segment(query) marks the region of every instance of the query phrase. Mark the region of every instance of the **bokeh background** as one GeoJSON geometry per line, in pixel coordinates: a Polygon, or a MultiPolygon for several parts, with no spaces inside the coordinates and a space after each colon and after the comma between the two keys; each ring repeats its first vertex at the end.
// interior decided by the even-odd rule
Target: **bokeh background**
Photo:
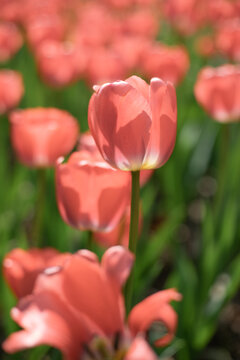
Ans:
{"type": "MultiPolygon", "coordinates": [[[[180,318],[176,338],[170,346],[158,352],[161,359],[175,358],[182,360],[208,359],[227,360],[240,359],[240,305],[238,292],[240,281],[239,201],[240,191],[240,132],[239,123],[221,124],[210,118],[197,102],[194,95],[194,87],[199,71],[205,66],[218,66],[228,63],[238,63],[240,59],[240,2],[236,0],[198,0],[106,1],[56,0],[43,1],[31,0],[0,0],[0,68],[19,71],[22,75],[25,91],[20,103],[15,106],[21,108],[44,107],[55,107],[66,110],[78,119],[81,132],[88,131],[87,114],[93,84],[127,77],[135,73],[148,80],[155,75],[173,81],[176,85],[178,108],[178,124],[176,146],[170,159],[162,168],[155,170],[151,178],[141,190],[143,220],[137,258],[134,303],[155,291],[167,287],[176,287],[183,296],[183,300],[175,306],[180,318]]],[[[18,162],[11,145],[7,110],[0,117],[0,256],[2,261],[7,252],[16,247],[28,248],[32,246],[30,232],[37,195],[37,174],[35,169],[28,168],[18,162]]],[[[54,247],[61,251],[75,251],[86,246],[88,234],[71,228],[63,222],[56,205],[54,177],[54,169],[47,169],[46,198],[42,234],[39,245],[54,247]]],[[[16,302],[1,275],[0,280],[0,340],[17,328],[8,313],[16,302]]],[[[55,350],[42,347],[11,356],[1,352],[0,359],[61,359],[60,354],[55,350]]],[[[105,248],[95,242],[92,248],[101,256],[105,248]]]]}

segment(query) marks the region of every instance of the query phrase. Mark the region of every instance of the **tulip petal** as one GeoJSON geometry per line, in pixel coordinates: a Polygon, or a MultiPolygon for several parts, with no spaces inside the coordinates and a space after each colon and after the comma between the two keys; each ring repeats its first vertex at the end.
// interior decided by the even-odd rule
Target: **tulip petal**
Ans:
{"type": "Polygon", "coordinates": [[[130,348],[127,353],[126,356],[125,360],[157,360],[157,356],[156,355],[144,339],[140,336],[136,337],[130,347],[130,348]]]}
{"type": "Polygon", "coordinates": [[[130,273],[134,260],[134,255],[131,253],[126,249],[121,246],[115,246],[108,249],[103,256],[102,261],[102,265],[108,275],[113,278],[118,283],[120,287],[124,284],[130,273]]]}
{"type": "Polygon", "coordinates": [[[132,170],[140,168],[143,160],[149,139],[151,124],[151,112],[148,102],[142,94],[126,82],[122,81],[103,85],[89,103],[89,124],[93,137],[105,160],[109,162],[111,166],[119,168],[123,170],[132,169],[132,170]]]}
{"type": "Polygon", "coordinates": [[[177,121],[177,113],[176,96],[174,88],[170,83],[165,83],[161,80],[157,78],[152,78],[150,85],[150,103],[152,114],[152,124],[150,144],[146,155],[146,168],[156,167],[160,167],[167,161],[171,154],[175,145],[177,121]]]}
{"type": "Polygon", "coordinates": [[[148,297],[133,308],[129,316],[128,321],[131,332],[135,336],[139,333],[146,333],[150,328],[153,323],[159,321],[164,323],[169,333],[165,335],[162,338],[158,339],[155,343],[156,346],[161,346],[165,345],[170,342],[174,335],[176,329],[177,323],[177,315],[173,309],[168,303],[173,300],[177,301],[181,300],[181,296],[176,290],[172,289],[161,291],[148,297]]]}
{"type": "Polygon", "coordinates": [[[113,286],[106,273],[101,269],[100,264],[90,261],[84,257],[79,255],[73,257],[64,268],[62,275],[64,296],[66,297],[68,303],[77,311],[84,314],[103,330],[105,334],[110,335],[122,330],[123,323],[122,316],[122,310],[119,299],[121,296],[120,291],[113,286]]]}

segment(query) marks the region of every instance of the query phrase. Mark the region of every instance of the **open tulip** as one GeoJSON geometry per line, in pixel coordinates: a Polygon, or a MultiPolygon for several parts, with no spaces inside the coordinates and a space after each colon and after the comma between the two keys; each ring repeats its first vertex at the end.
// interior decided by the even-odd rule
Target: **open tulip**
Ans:
{"type": "Polygon", "coordinates": [[[63,163],[63,158],[60,158],[56,167],[56,189],[57,201],[60,213],[65,222],[71,226],[82,229],[87,229],[95,231],[105,231],[110,230],[118,224],[129,203],[130,195],[130,181],[129,174],[117,170],[110,167],[102,158],[98,151],[92,151],[91,146],[90,149],[85,149],[78,152],[74,152],[70,157],[67,163],[63,163]]]}
{"type": "Polygon", "coordinates": [[[198,76],[195,86],[195,95],[198,102],[202,105],[206,112],[216,120],[223,123],[228,122],[240,121],[240,66],[229,65],[227,64],[217,68],[207,67],[201,70],[198,76]]]}
{"type": "Polygon", "coordinates": [[[22,78],[21,74],[15,71],[9,70],[1,70],[0,73],[0,115],[5,113],[18,105],[23,95],[24,91],[23,81],[22,78]]]}
{"type": "Polygon", "coordinates": [[[53,166],[59,156],[65,155],[72,150],[77,140],[78,132],[78,124],[75,118],[65,111],[53,108],[32,108],[34,109],[18,110],[14,111],[10,114],[11,134],[12,145],[20,161],[26,165],[33,167],[46,167],[53,166]]]}
{"type": "Polygon", "coordinates": [[[101,154],[106,161],[113,167],[123,170],[137,171],[143,169],[149,169],[161,167],[169,158],[175,145],[177,118],[177,110],[175,89],[171,83],[162,81],[161,79],[153,78],[149,85],[140,78],[136,76],[132,76],[124,81],[118,81],[94,87],[95,91],[90,101],[89,108],[89,127],[101,154]]]}
{"type": "Polygon", "coordinates": [[[63,263],[69,255],[68,253],[63,254],[59,253],[56,249],[50,248],[39,249],[35,248],[29,250],[25,250],[18,248],[13,250],[5,256],[3,263],[3,274],[8,284],[13,292],[17,298],[21,298],[25,296],[30,294],[33,290],[36,278],[42,271],[48,267],[53,266],[59,266],[63,264],[63,263]]]}
{"type": "Polygon", "coordinates": [[[147,333],[155,322],[164,324],[168,334],[159,337],[154,344],[158,346],[170,342],[174,335],[177,323],[177,315],[168,302],[174,300],[178,301],[182,296],[173,289],[161,291],[147,298],[132,309],[126,325],[124,319],[124,306],[121,289],[129,274],[133,261],[133,254],[119,246],[108,249],[103,256],[100,265],[95,254],[86,250],[82,250],[71,256],[61,267],[47,268],[44,273],[39,275],[32,294],[20,300],[18,306],[12,309],[11,316],[23,329],[12,334],[3,344],[4,351],[11,353],[43,344],[58,348],[62,353],[65,360],[74,360],[99,359],[104,352],[105,359],[114,358],[124,360],[153,360],[157,359],[146,340],[147,333]]]}

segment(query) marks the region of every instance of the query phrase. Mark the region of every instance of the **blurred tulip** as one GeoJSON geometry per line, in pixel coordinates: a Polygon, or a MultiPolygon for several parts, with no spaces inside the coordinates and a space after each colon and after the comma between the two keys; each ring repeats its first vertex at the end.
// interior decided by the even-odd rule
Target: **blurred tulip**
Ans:
{"type": "Polygon", "coordinates": [[[66,223],[76,228],[97,231],[110,230],[116,226],[120,220],[130,200],[130,179],[128,174],[116,170],[112,168],[104,161],[99,153],[87,149],[73,153],[70,157],[67,163],[62,163],[63,159],[59,158],[56,170],[56,189],[57,201],[60,213],[66,223]]]}
{"type": "Polygon", "coordinates": [[[193,0],[167,0],[163,2],[164,6],[164,13],[167,18],[176,29],[183,35],[190,35],[200,28],[204,22],[206,14],[206,8],[205,1],[193,0]]]}
{"type": "Polygon", "coordinates": [[[206,15],[207,19],[210,24],[211,25],[215,25],[219,23],[219,24],[228,19],[234,18],[236,15],[236,8],[235,1],[223,0],[213,0],[209,1],[207,0],[205,1],[206,7],[206,15]]]}
{"type": "Polygon", "coordinates": [[[163,323],[168,333],[154,342],[158,346],[165,344],[171,340],[176,329],[177,317],[169,302],[173,300],[179,301],[182,297],[173,289],[161,291],[149,297],[134,307],[129,317],[129,328],[124,324],[124,308],[121,290],[130,272],[133,262],[133,255],[121,246],[109,248],[103,256],[100,265],[95,254],[87,250],[82,250],[72,256],[60,267],[46,269],[44,273],[38,276],[33,292],[30,296],[23,298],[16,307],[12,309],[11,316],[23,329],[10,335],[3,345],[5,351],[11,353],[43,344],[53,346],[61,351],[65,360],[89,359],[89,353],[96,359],[104,352],[104,358],[123,358],[128,360],[157,359],[144,338],[154,323],[159,322],[163,323]]]}
{"type": "Polygon", "coordinates": [[[3,263],[3,274],[5,279],[13,292],[17,298],[21,298],[25,296],[30,294],[33,290],[36,279],[39,274],[45,269],[50,266],[54,266],[57,267],[63,264],[66,259],[68,258],[69,254],[61,254],[56,250],[52,248],[38,249],[36,248],[28,250],[18,248],[13,250],[5,256],[3,263]]]}
{"type": "Polygon", "coordinates": [[[4,22],[0,24],[0,62],[4,62],[8,60],[19,50],[22,45],[23,41],[21,34],[18,29],[14,23],[4,22]]]}
{"type": "Polygon", "coordinates": [[[91,85],[96,84],[100,85],[106,82],[110,81],[114,81],[118,79],[126,76],[127,69],[125,64],[119,53],[118,53],[112,49],[108,49],[103,47],[97,47],[88,51],[88,60],[86,68],[86,76],[87,82],[91,85]]]}
{"type": "Polygon", "coordinates": [[[24,89],[23,82],[21,74],[15,71],[9,70],[0,70],[0,115],[5,113],[18,105],[24,93],[24,89]]]}
{"type": "Polygon", "coordinates": [[[139,36],[146,37],[150,39],[152,39],[157,36],[158,32],[159,32],[160,24],[159,20],[153,12],[149,10],[144,8],[145,9],[139,9],[136,11],[130,13],[126,16],[125,17],[124,22],[122,22],[122,30],[123,34],[133,36],[139,36]]]}
{"type": "Polygon", "coordinates": [[[215,42],[212,36],[208,35],[204,35],[206,36],[202,36],[196,40],[195,44],[196,52],[202,56],[205,57],[209,57],[215,54],[216,52],[215,42]]]}
{"type": "Polygon", "coordinates": [[[25,24],[26,34],[28,42],[33,50],[38,50],[38,47],[46,41],[52,41],[61,42],[64,37],[65,29],[61,19],[57,14],[53,14],[55,15],[34,18],[34,19],[30,21],[25,24]]]}
{"type": "Polygon", "coordinates": [[[178,46],[171,47],[158,43],[156,43],[144,51],[143,51],[140,62],[140,67],[142,71],[148,78],[155,77],[155,76],[161,78],[166,81],[171,81],[175,86],[183,79],[187,72],[189,67],[189,57],[187,52],[184,47],[178,46]]]}
{"type": "Polygon", "coordinates": [[[1,20],[10,21],[14,21],[18,22],[21,20],[22,16],[23,9],[22,4],[23,6],[22,1],[18,0],[0,0],[0,10],[1,8],[0,14],[0,18],[1,20]]]}
{"type": "Polygon", "coordinates": [[[236,20],[227,22],[218,27],[218,29],[216,32],[215,37],[216,47],[219,52],[231,59],[235,61],[240,62],[240,20],[238,19],[236,20]]]}
{"type": "Polygon", "coordinates": [[[54,87],[59,87],[68,85],[72,82],[77,80],[80,75],[83,71],[86,65],[86,58],[84,54],[79,51],[73,43],[68,42],[62,43],[55,41],[45,41],[42,45],[38,47],[36,54],[37,62],[40,73],[45,82],[54,87]]]}
{"type": "Polygon", "coordinates": [[[35,167],[46,167],[53,166],[59,156],[65,155],[71,151],[77,140],[79,130],[77,120],[67,112],[65,111],[53,108],[31,108],[33,109],[19,110],[14,111],[10,114],[11,134],[12,145],[20,161],[28,166],[35,167]]]}
{"type": "Polygon", "coordinates": [[[113,39],[112,48],[117,52],[125,65],[128,71],[129,72],[130,72],[138,68],[139,63],[141,55],[144,51],[148,49],[149,45],[148,40],[140,36],[121,35],[114,38],[113,39]]]}
{"type": "Polygon", "coordinates": [[[111,166],[124,170],[136,171],[143,169],[151,169],[161,167],[169,158],[174,148],[176,133],[177,110],[175,90],[172,84],[163,81],[157,78],[153,78],[149,85],[139,77],[133,76],[124,81],[119,81],[94,87],[96,92],[91,98],[89,106],[89,127],[100,152],[103,157],[111,166]]]}
{"type": "Polygon", "coordinates": [[[219,122],[231,122],[240,120],[240,66],[228,65],[224,65],[217,68],[207,67],[201,70],[198,76],[194,91],[196,99],[209,115],[219,122]]]}

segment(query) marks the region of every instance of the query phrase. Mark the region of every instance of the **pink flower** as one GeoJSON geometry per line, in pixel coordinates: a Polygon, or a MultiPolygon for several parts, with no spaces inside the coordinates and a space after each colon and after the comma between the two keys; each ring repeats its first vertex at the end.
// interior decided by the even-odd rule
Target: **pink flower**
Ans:
{"type": "Polygon", "coordinates": [[[224,65],[217,68],[207,67],[201,70],[198,76],[194,91],[196,99],[209,115],[219,122],[228,122],[239,121],[240,117],[240,66],[228,65],[224,65]]]}
{"type": "Polygon", "coordinates": [[[60,158],[56,167],[56,192],[58,207],[61,215],[65,222],[71,226],[80,229],[89,229],[95,231],[105,231],[110,230],[118,224],[130,200],[130,179],[127,173],[122,172],[112,168],[104,161],[99,153],[86,149],[72,154],[67,163],[63,163],[63,159],[60,158]]]}
{"type": "Polygon", "coordinates": [[[108,81],[114,81],[125,76],[127,72],[126,66],[120,54],[112,49],[104,47],[95,47],[88,50],[87,59],[88,59],[86,69],[86,75],[85,75],[87,82],[91,85],[96,84],[100,85],[108,81]]]}
{"type": "Polygon", "coordinates": [[[140,62],[140,67],[143,73],[149,78],[156,76],[166,81],[171,81],[175,85],[179,84],[179,82],[183,79],[187,72],[189,67],[189,57],[187,52],[185,48],[180,46],[167,46],[159,43],[155,43],[149,47],[146,51],[143,51],[140,62]]]}
{"type": "Polygon", "coordinates": [[[0,73],[0,115],[4,114],[5,113],[18,105],[23,95],[24,91],[23,81],[22,78],[21,74],[15,71],[9,70],[1,70],[0,73]]]}
{"type": "Polygon", "coordinates": [[[56,250],[52,248],[38,249],[23,250],[23,249],[18,248],[13,250],[5,256],[3,263],[3,272],[5,279],[13,292],[17,298],[21,298],[25,296],[30,294],[33,290],[36,279],[39,274],[45,269],[50,266],[60,266],[66,259],[70,255],[66,254],[61,254],[56,250]]]}
{"type": "Polygon", "coordinates": [[[23,41],[22,37],[20,32],[14,23],[5,22],[1,22],[3,23],[0,23],[0,62],[4,62],[8,60],[21,48],[23,41]]]}
{"type": "Polygon", "coordinates": [[[133,255],[121,247],[113,247],[106,251],[100,265],[95,254],[87,250],[83,250],[72,256],[60,267],[47,269],[38,277],[32,294],[20,300],[18,306],[12,309],[11,316],[23,329],[10,335],[3,345],[4,350],[10,353],[44,344],[56,347],[62,352],[65,360],[71,360],[88,359],[90,352],[96,359],[100,351],[105,351],[106,358],[122,353],[122,358],[129,360],[152,359],[157,359],[145,340],[148,331],[154,323],[159,322],[163,323],[168,332],[164,337],[156,341],[156,345],[169,342],[172,338],[176,329],[177,319],[175,312],[169,304],[171,300],[180,300],[181,296],[175,290],[171,289],[156,293],[134,307],[129,316],[128,325],[124,323],[124,307],[121,289],[129,274],[133,261],[133,255]]]}
{"type": "Polygon", "coordinates": [[[65,155],[71,151],[77,141],[78,131],[78,124],[75,118],[65,111],[54,108],[31,108],[33,109],[17,110],[10,114],[11,134],[12,145],[20,161],[28,166],[35,167],[46,167],[53,166],[59,156],[65,155]]]}
{"type": "Polygon", "coordinates": [[[68,42],[50,41],[50,40],[42,43],[37,49],[36,56],[38,67],[40,74],[45,82],[50,85],[54,87],[60,87],[68,85],[73,82],[76,81],[85,68],[86,64],[86,58],[85,54],[80,52],[80,49],[77,48],[74,43],[68,42]]]}
{"type": "Polygon", "coordinates": [[[156,168],[162,166],[169,158],[174,148],[176,133],[177,110],[175,90],[172,85],[157,78],[153,78],[149,85],[138,76],[133,76],[124,81],[119,81],[105,84],[99,87],[95,87],[95,93],[92,97],[89,104],[89,127],[101,154],[106,161],[113,167],[123,170],[135,170],[156,168]]]}
{"type": "Polygon", "coordinates": [[[234,19],[236,20],[228,21],[220,25],[217,30],[215,36],[216,47],[219,52],[228,57],[228,58],[238,62],[240,61],[240,20],[238,19],[234,19]]]}

